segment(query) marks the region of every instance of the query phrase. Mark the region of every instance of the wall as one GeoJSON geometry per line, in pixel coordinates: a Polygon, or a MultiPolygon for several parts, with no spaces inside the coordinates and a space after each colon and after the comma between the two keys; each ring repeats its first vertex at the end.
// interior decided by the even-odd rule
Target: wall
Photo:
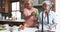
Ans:
{"type": "Polygon", "coordinates": [[[56,9],[57,19],[57,23],[58,23],[56,27],[56,32],[60,32],[60,0],[56,0],[56,9]]]}
{"type": "Polygon", "coordinates": [[[42,6],[33,6],[38,9],[39,13],[43,10],[42,6]]]}

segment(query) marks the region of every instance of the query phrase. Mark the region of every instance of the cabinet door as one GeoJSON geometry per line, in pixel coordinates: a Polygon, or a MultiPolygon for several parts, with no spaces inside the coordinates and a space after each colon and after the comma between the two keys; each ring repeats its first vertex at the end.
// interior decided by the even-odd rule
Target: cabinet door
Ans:
{"type": "Polygon", "coordinates": [[[1,7],[1,0],[0,1],[0,9],[1,7]]]}
{"type": "Polygon", "coordinates": [[[3,13],[8,13],[8,0],[0,0],[0,12],[3,13]]]}
{"type": "Polygon", "coordinates": [[[3,13],[4,13],[5,3],[4,4],[5,0],[0,0],[0,12],[3,13]]]}
{"type": "Polygon", "coordinates": [[[18,1],[20,2],[20,10],[23,14],[24,6],[24,0],[22,0],[18,1]]]}
{"type": "Polygon", "coordinates": [[[5,8],[3,8],[5,11],[5,13],[8,13],[9,7],[9,0],[5,0],[4,6],[3,7],[5,8]]]}
{"type": "Polygon", "coordinates": [[[4,14],[5,10],[5,0],[2,0],[2,5],[1,3],[2,7],[2,11],[4,14]]]}
{"type": "Polygon", "coordinates": [[[1,0],[0,1],[0,12],[1,10],[1,0]]]}

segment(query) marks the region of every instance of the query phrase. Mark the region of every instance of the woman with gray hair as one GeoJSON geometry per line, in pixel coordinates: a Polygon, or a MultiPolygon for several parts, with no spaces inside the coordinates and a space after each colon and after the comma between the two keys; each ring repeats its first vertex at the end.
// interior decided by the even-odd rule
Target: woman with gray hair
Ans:
{"type": "Polygon", "coordinates": [[[37,23],[35,23],[37,19],[37,17],[35,17],[36,12],[38,15],[38,9],[33,7],[33,3],[32,3],[29,1],[28,0],[25,4],[24,12],[23,13],[25,22],[25,26],[30,27],[35,27],[36,25],[35,24],[37,23]]]}
{"type": "Polygon", "coordinates": [[[45,11],[40,12],[40,14],[38,18],[40,23],[39,27],[40,31],[42,27],[41,27],[43,23],[43,30],[47,30],[51,31],[49,30],[55,31],[55,26],[57,25],[56,18],[54,17],[56,17],[54,12],[52,10],[51,12],[52,3],[49,1],[44,1],[42,4],[42,6],[44,10],[45,11]]]}

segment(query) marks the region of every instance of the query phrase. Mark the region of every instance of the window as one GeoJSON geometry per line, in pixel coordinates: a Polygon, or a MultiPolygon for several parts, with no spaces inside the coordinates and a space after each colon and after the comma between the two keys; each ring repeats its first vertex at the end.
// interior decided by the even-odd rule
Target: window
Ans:
{"type": "Polygon", "coordinates": [[[20,10],[19,3],[20,2],[13,2],[12,5],[12,11],[19,11],[20,10]]]}

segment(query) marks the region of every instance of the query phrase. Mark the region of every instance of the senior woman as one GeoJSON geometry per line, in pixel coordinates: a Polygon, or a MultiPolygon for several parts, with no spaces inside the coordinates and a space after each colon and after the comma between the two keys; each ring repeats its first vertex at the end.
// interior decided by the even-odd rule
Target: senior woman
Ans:
{"type": "Polygon", "coordinates": [[[43,30],[50,30],[55,31],[55,28],[57,24],[56,20],[55,16],[56,17],[54,12],[52,10],[51,12],[52,3],[49,1],[44,1],[42,5],[42,6],[44,10],[45,11],[40,12],[40,14],[38,18],[39,18],[40,26],[39,24],[39,29],[41,29],[42,24],[41,26],[42,22],[43,21],[43,30]],[[42,20],[42,19],[43,19],[43,20],[42,20]]]}
{"type": "Polygon", "coordinates": [[[30,27],[34,27],[35,25],[35,20],[37,20],[35,16],[33,15],[36,13],[38,13],[38,9],[34,8],[32,2],[30,1],[26,2],[25,4],[24,13],[23,11],[25,22],[25,26],[30,27]]]}

